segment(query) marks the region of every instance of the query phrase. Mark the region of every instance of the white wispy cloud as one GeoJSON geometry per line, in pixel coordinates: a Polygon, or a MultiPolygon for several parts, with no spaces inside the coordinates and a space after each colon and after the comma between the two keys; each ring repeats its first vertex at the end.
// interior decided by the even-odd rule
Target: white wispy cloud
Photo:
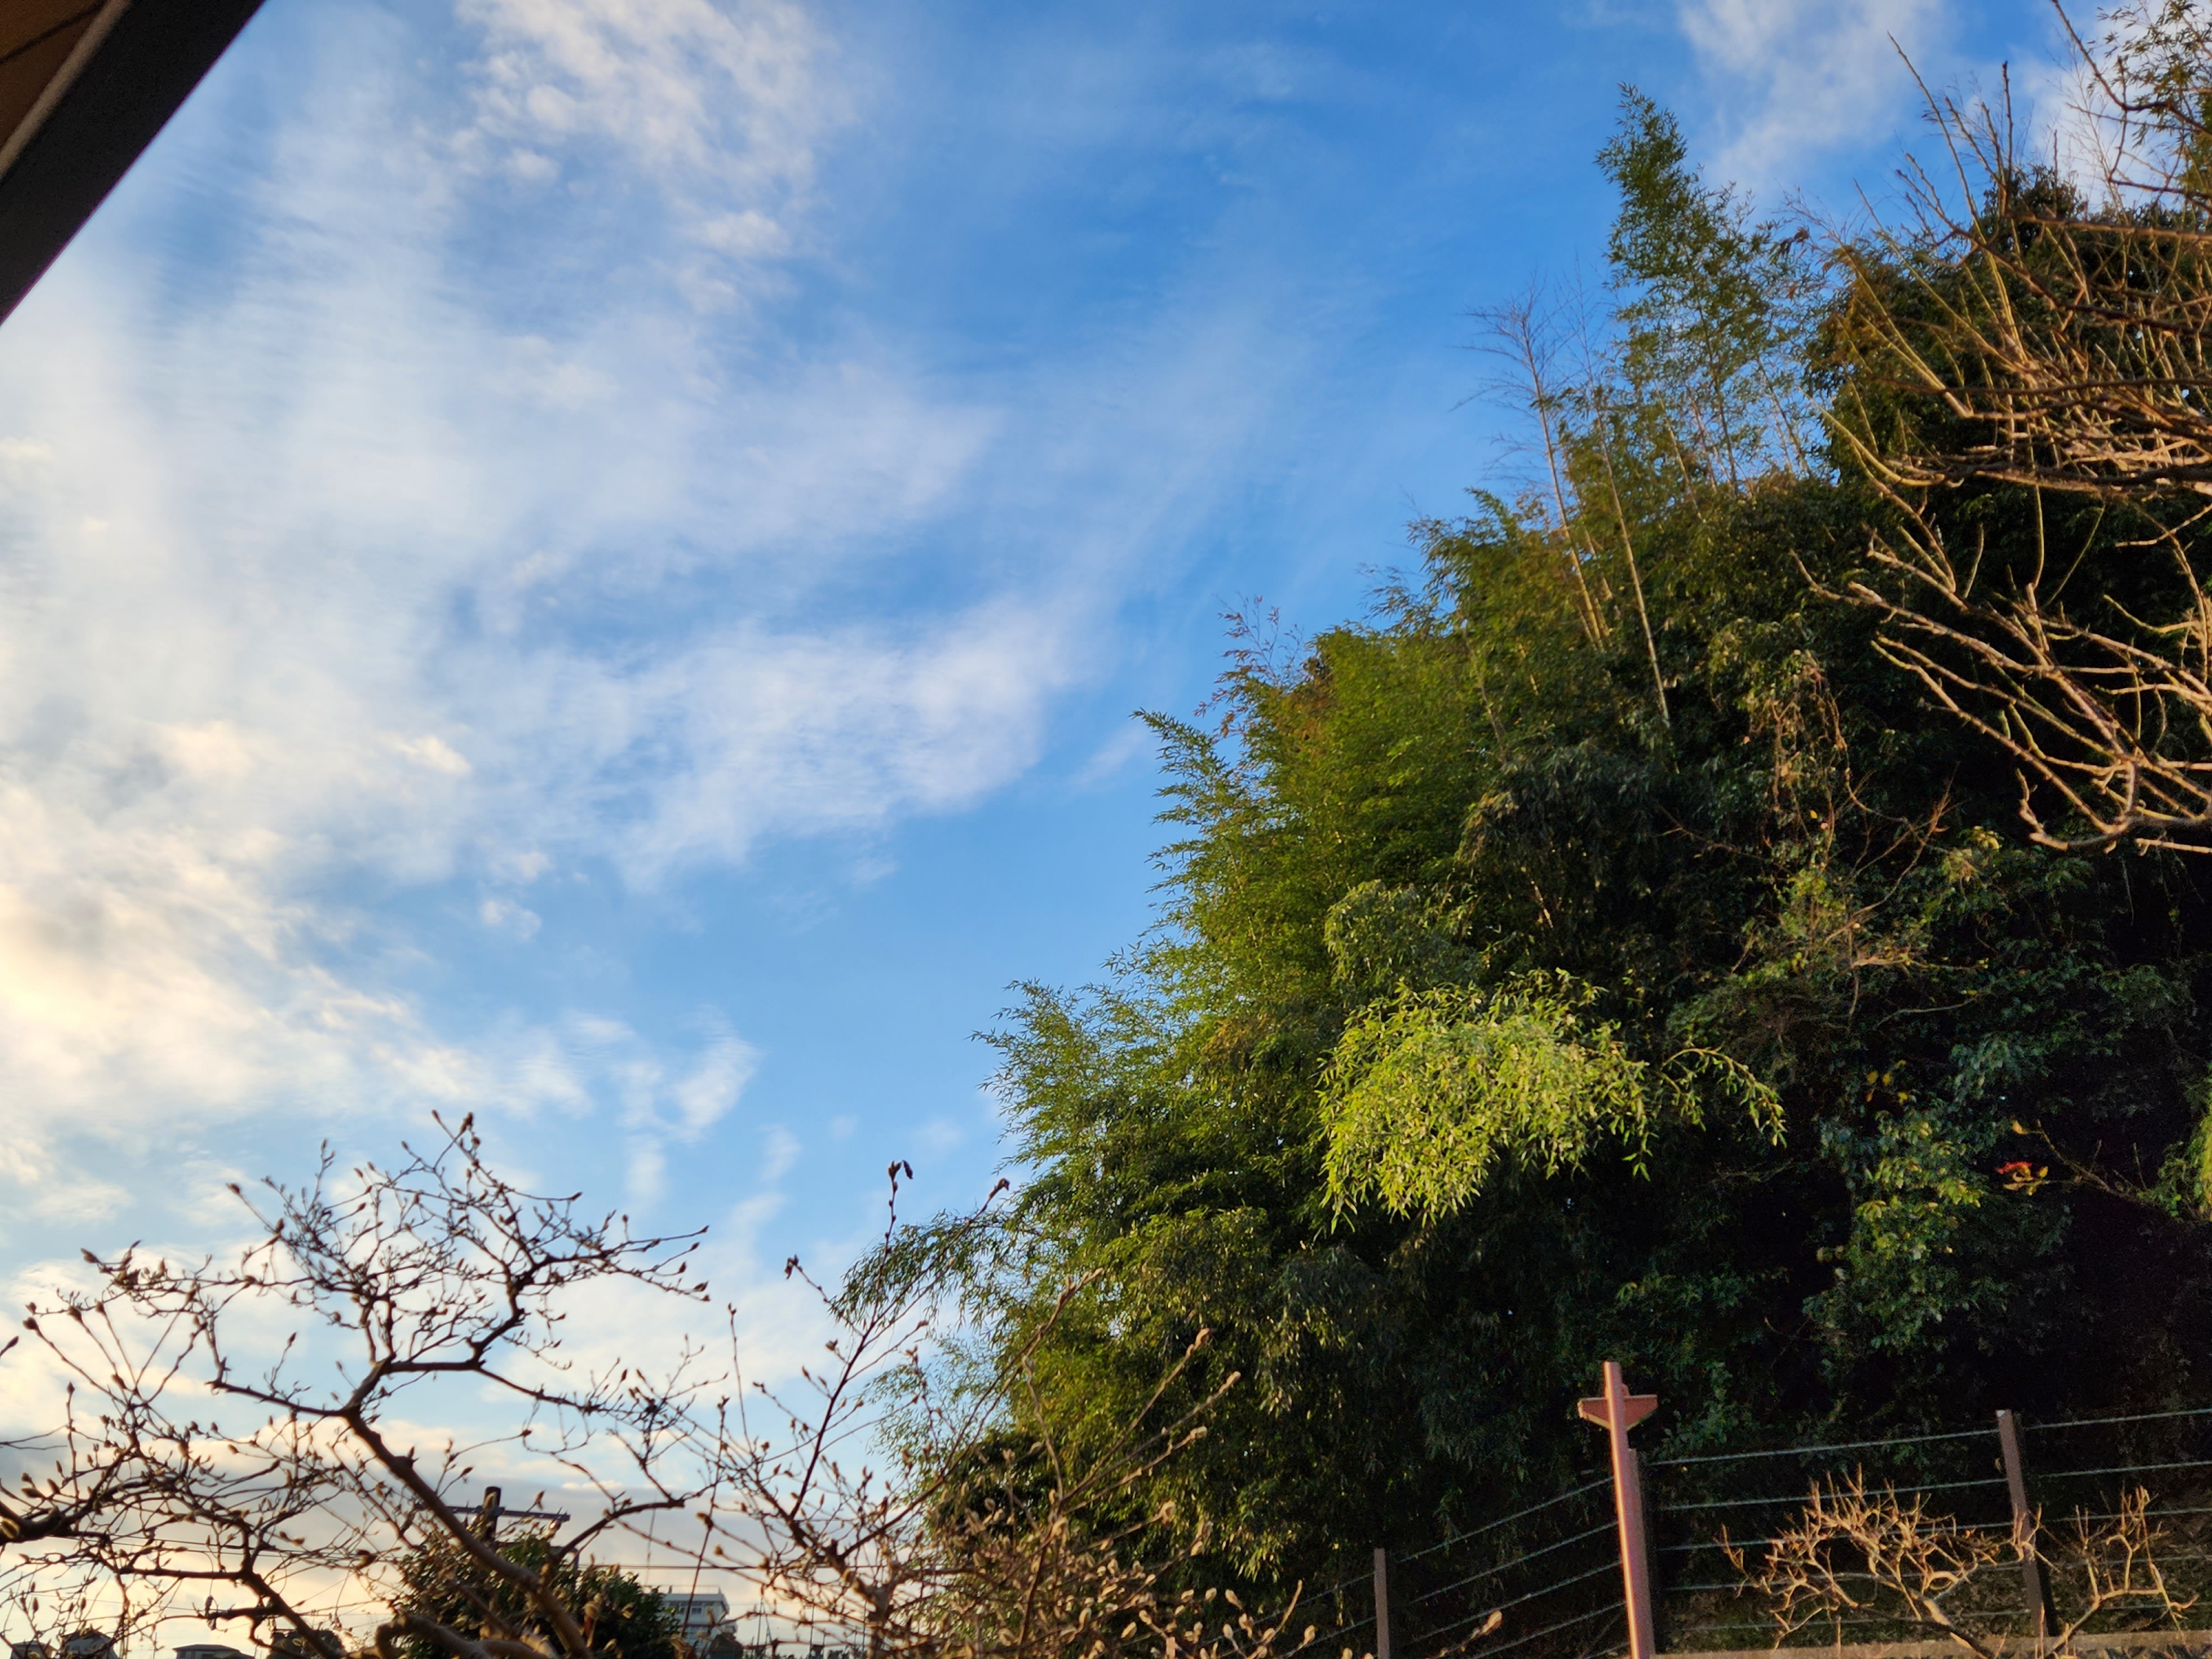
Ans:
{"type": "Polygon", "coordinates": [[[1881,138],[1910,115],[1917,94],[1907,58],[1928,69],[1954,27],[1948,0],[1682,0],[1676,15],[1711,84],[1727,90],[1715,103],[1723,145],[1714,162],[1718,175],[1760,188],[1793,185],[1796,170],[1818,152],[1881,138]]]}
{"type": "MultiPolygon", "coordinates": [[[[654,1135],[696,1134],[732,1108],[757,1057],[726,1025],[673,1054],[576,1018],[500,1033],[443,1031],[410,988],[422,942],[349,895],[472,878],[488,885],[473,919],[520,941],[544,924],[511,890],[559,864],[599,861],[647,884],[689,862],[742,860],[763,837],[881,825],[976,799],[1036,752],[1044,699],[1071,672],[1054,602],[1004,593],[904,617],[819,618],[805,602],[850,547],[938,513],[991,429],[988,412],[941,405],[884,361],[787,362],[755,378],[728,372],[672,270],[559,337],[515,331],[470,276],[469,191],[505,185],[442,177],[439,119],[409,77],[409,44],[374,22],[339,18],[337,41],[237,203],[227,263],[216,276],[146,258],[128,226],[88,237],[0,340],[0,1142],[12,1148],[0,1184],[52,1185],[62,1138],[190,1127],[291,1099],[328,1111],[397,1102],[570,1109],[614,1097],[654,1135]]],[[[842,118],[842,94],[817,76],[824,40],[795,5],[469,0],[484,46],[470,132],[564,157],[594,144],[698,221],[564,243],[580,289],[657,236],[755,258],[787,246],[817,136],[842,118]]],[[[85,1213],[111,1200],[87,1187],[67,1203],[85,1213]]]]}
{"type": "Polygon", "coordinates": [[[649,168],[759,181],[788,189],[811,179],[817,135],[846,112],[842,100],[817,70],[830,43],[803,6],[788,0],[741,0],[720,6],[708,0],[460,0],[459,16],[483,33],[486,50],[477,64],[479,121],[483,127],[552,144],[592,137],[618,145],[649,168]]]}
{"type": "Polygon", "coordinates": [[[157,208],[202,183],[189,145],[166,141],[0,337],[0,1036],[12,1063],[0,1086],[0,1189],[58,1181],[87,1137],[143,1152],[250,1119],[317,1125],[356,1115],[500,1108],[519,1122],[592,1115],[641,1200],[660,1189],[672,1158],[737,1112],[765,1036],[735,1007],[660,1037],[641,1009],[556,991],[527,1016],[441,995],[441,953],[549,963],[570,946],[562,900],[586,880],[663,894],[783,837],[844,836],[856,873],[886,867],[870,842],[915,815],[967,808],[1036,763],[1058,696],[1097,669],[1117,604],[1238,478],[1239,447],[1286,408],[1307,362],[1294,290],[1250,261],[1180,272],[1152,312],[1012,376],[943,374],[862,326],[778,334],[750,313],[696,309],[695,255],[728,272],[812,247],[814,149],[848,119],[819,28],[786,7],[469,3],[465,85],[428,86],[420,45],[380,7],[313,13],[319,49],[240,100],[272,111],[259,172],[225,179],[219,246],[172,258],[157,208]],[[499,155],[538,155],[576,191],[543,190],[499,155]]]}
{"type": "Polygon", "coordinates": [[[612,156],[665,199],[682,233],[704,256],[681,268],[684,293],[708,307],[738,295],[726,266],[772,260],[793,251],[822,138],[852,114],[838,81],[823,70],[836,55],[830,38],[802,4],[777,0],[460,0],[459,17],[481,32],[485,49],[471,67],[474,115],[455,143],[465,167],[502,174],[525,188],[541,188],[612,156]]]}
{"type": "Polygon", "coordinates": [[[677,1085],[672,1093],[683,1129],[694,1136],[713,1126],[734,1108],[757,1067],[761,1058],[759,1050],[737,1036],[717,1018],[713,1024],[710,1041],[692,1071],[677,1085]]]}

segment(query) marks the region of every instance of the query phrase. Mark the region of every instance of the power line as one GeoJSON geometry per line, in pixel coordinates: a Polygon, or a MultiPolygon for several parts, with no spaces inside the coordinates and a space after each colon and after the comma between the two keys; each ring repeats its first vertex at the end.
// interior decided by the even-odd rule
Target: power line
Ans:
{"type": "MultiPolygon", "coordinates": [[[[1657,1513],[1679,1513],[1732,1507],[1809,1502],[1812,1494],[1803,1492],[1781,1496],[1709,1500],[1659,1506],[1657,1513]]],[[[1881,1488],[1893,1497],[2006,1485],[2004,1477],[1997,1476],[1965,1480],[1934,1483],[1911,1486],[1881,1488]]]]}
{"type": "Polygon", "coordinates": [[[1416,1605],[1482,1579],[1498,1577],[1508,1570],[1553,1552],[1613,1531],[1617,1523],[1607,1522],[1597,1527],[1517,1557],[1510,1558],[1489,1569],[1476,1572],[1454,1583],[1427,1592],[1414,1600],[1416,1605]]]}
{"type": "Polygon", "coordinates": [[[1512,1650],[1530,1642],[1595,1618],[1623,1611],[1625,1601],[1613,1601],[1516,1638],[1513,1641],[1482,1650],[1486,1659],[1512,1650]]]}
{"type": "Polygon", "coordinates": [[[1618,1562],[1607,1562],[1597,1568],[1565,1578],[1540,1589],[1530,1592],[1490,1607],[1486,1607],[1441,1627],[1431,1634],[1437,1635],[1486,1617],[1492,1613],[1501,1613],[1509,1608],[1548,1595],[1602,1573],[1618,1571],[1618,1562]]]}
{"type": "Polygon", "coordinates": [[[1375,1623],[1371,1613],[1369,1617],[1338,1628],[1322,1635],[1310,1638],[1297,1647],[1286,1650],[1280,1659],[1291,1659],[1293,1656],[1375,1623]]]}
{"type": "Polygon", "coordinates": [[[2102,1425],[2156,1420],[2212,1414],[2212,1407],[2162,1412],[2075,1419],[2051,1423],[2029,1423],[2025,1425],[2033,1431],[2052,1431],[2102,1425]]]}
{"type": "Polygon", "coordinates": [[[1460,1532],[1439,1542],[1399,1559],[1409,1562],[1486,1533],[1559,1504],[1610,1486],[1612,1482],[1610,1474],[1480,1527],[1460,1532]]]}
{"type": "Polygon", "coordinates": [[[2148,1473],[2163,1469],[2197,1468],[2212,1467],[2212,1459],[2208,1459],[2076,1470],[2039,1471],[2036,1477],[2039,1480],[2073,1478],[2082,1478],[2099,1475],[2148,1473]]]}
{"type": "Polygon", "coordinates": [[[1994,1436],[1995,1428],[1960,1431],[1844,1443],[1837,1443],[1743,1452],[1706,1454],[1655,1461],[1651,1466],[1655,1469],[1725,1462],[1789,1456],[1803,1456],[1815,1454],[1884,1447],[1909,1445],[1994,1436]]]}

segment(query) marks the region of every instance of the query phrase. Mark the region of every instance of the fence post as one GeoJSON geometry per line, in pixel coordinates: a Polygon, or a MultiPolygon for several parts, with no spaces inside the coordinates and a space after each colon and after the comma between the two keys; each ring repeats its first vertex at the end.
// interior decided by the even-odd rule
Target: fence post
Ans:
{"type": "Polygon", "coordinates": [[[1374,1551],[1375,1641],[1374,1659],[1394,1659],[1390,1600],[1390,1570],[1388,1550],[1378,1546],[1374,1551]]]}
{"type": "Polygon", "coordinates": [[[2041,1573],[2038,1549],[2033,1533],[2034,1519],[2028,1503],[2017,1420],[2012,1410],[2000,1410],[1996,1413],[2000,1446],[2016,1537],[2021,1547],[2021,1569],[2024,1594],[2030,1613],[2035,1638],[2039,1645],[2048,1640],[2051,1624],[2050,1604],[2041,1573]]]}
{"type": "Polygon", "coordinates": [[[1656,1648],[1638,1455],[1627,1439],[1628,1430],[1656,1410],[1657,1396],[1628,1395],[1620,1364],[1609,1359],[1603,1364],[1601,1395],[1579,1401],[1579,1415],[1608,1431],[1629,1638],[1629,1659],[1656,1659],[1656,1648]]]}

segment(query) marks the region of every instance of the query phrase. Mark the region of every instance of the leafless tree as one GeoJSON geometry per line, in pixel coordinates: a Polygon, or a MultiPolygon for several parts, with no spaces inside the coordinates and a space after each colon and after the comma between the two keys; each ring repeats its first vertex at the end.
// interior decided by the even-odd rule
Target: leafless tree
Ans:
{"type": "Polygon", "coordinates": [[[2021,811],[2036,842],[2061,849],[2123,842],[2203,852],[2212,829],[2212,609],[2203,582],[2204,515],[2212,510],[2212,356],[2207,356],[2212,305],[2212,26],[2198,0],[2140,0],[2110,15],[2102,37],[2071,35],[2083,93],[2074,112],[2075,155],[2041,161],[2021,149],[2008,104],[1930,95],[1929,110],[1945,147],[1942,168],[1907,166],[1905,215],[1893,226],[1836,245],[1851,280],[1832,336],[1850,380],[1834,428],[1890,510],[1870,543],[1874,571],[1847,591],[1884,617],[1883,648],[1947,709],[2010,754],[2021,771],[2021,811]],[[2116,537],[2158,597],[2148,610],[2074,581],[2080,550],[2048,544],[2045,495],[2105,509],[2090,533],[2116,537]],[[1946,500],[1976,481],[2021,486],[2034,495],[2036,548],[2026,567],[1992,557],[1978,532],[1963,546],[1943,526],[1946,500]],[[1942,439],[1899,438],[1895,399],[1932,411],[1942,439]]]}
{"type": "Polygon", "coordinates": [[[1490,391],[1534,422],[1545,465],[1549,510],[1555,517],[1548,529],[1575,592],[1577,613],[1586,637],[1594,644],[1603,645],[1610,630],[1589,576],[1596,557],[1570,495],[1568,447],[1572,436],[1565,424],[1569,393],[1559,361],[1563,345],[1553,304],[1541,287],[1535,284],[1508,301],[1471,313],[1484,330],[1482,349],[1506,365],[1490,391]]]}
{"type": "MultiPolygon", "coordinates": [[[[1265,1659],[1284,1646],[1297,1603],[1262,1619],[1231,1592],[1200,1588],[1205,1534],[1178,1530],[1172,1510],[1148,1508],[1138,1497],[1146,1477],[1206,1433],[1205,1418],[1237,1377],[1176,1407],[1169,1407],[1210,1334],[1201,1330],[1135,1416],[1079,1449],[1054,1431],[1036,1388],[1036,1355],[1060,1316],[1092,1284],[1072,1282],[1024,1346],[981,1371],[931,1364],[929,1336],[944,1280],[926,1272],[872,1280],[866,1291],[823,1298],[840,1327],[823,1369],[805,1373],[796,1395],[755,1389],[738,1436],[734,1480],[762,1543],[753,1574],[772,1598],[834,1626],[866,1631],[871,1650],[952,1659],[1091,1659],[1153,1654],[1163,1659],[1265,1659]],[[850,1458],[868,1423],[893,1422],[882,1471],[850,1458]]],[[[994,1218],[983,1212],[937,1231],[936,1259],[957,1254],[963,1232],[985,1233],[994,1218]]],[[[884,1255],[896,1256],[895,1232],[886,1232],[884,1255]]]]}
{"type": "Polygon", "coordinates": [[[1489,390],[1535,424],[1548,489],[1528,499],[1536,507],[1540,537],[1555,549],[1571,581],[1577,617],[1589,643],[1607,646],[1615,628],[1607,613],[1613,601],[1597,538],[1620,550],[1651,676],[1662,726],[1671,723],[1664,675],[1652,626],[1631,518],[1624,505],[1614,458],[1613,432],[1623,418],[1614,394],[1619,367],[1597,336],[1586,300],[1577,288],[1557,300],[1535,285],[1514,300],[1471,313],[1484,328],[1482,349],[1506,366],[1489,390]]]}
{"type": "Polygon", "coordinates": [[[1197,1540],[1132,1506],[1135,1482],[1200,1432],[1210,1397],[1077,1453],[1042,1431],[1025,1364],[963,1383],[939,1407],[932,1286],[823,1301],[836,1335],[789,1406],[759,1390],[743,1399],[733,1328],[708,1341],[678,1335],[661,1366],[605,1354],[638,1327],[637,1296],[696,1320],[708,1298],[694,1266],[698,1236],[636,1237],[624,1218],[520,1188],[492,1170],[470,1122],[390,1168],[323,1164],[309,1183],[245,1194],[255,1237],[230,1261],[88,1255],[83,1283],[28,1312],[24,1350],[68,1384],[56,1433],[10,1448],[19,1467],[0,1505],[0,1593],[37,1632],[65,1634],[94,1608],[110,1632],[132,1634],[177,1619],[240,1627],[252,1643],[313,1659],[348,1632],[386,1659],[613,1659],[621,1632],[605,1557],[644,1544],[666,1575],[748,1587],[775,1618],[863,1641],[885,1659],[1062,1659],[1073,1656],[1267,1659],[1287,1615],[1263,1621],[1200,1588],[1197,1540]],[[511,1526],[487,1482],[525,1478],[544,1488],[511,1526]]]}
{"type": "Polygon", "coordinates": [[[35,1556],[47,1581],[106,1583],[118,1608],[240,1624],[264,1641],[288,1633],[312,1645],[332,1602],[404,1603],[397,1575],[403,1560],[436,1542],[528,1607],[530,1637],[492,1613],[464,1632],[401,1605],[374,1633],[387,1659],[403,1638],[425,1638],[461,1659],[583,1658],[595,1649],[588,1613],[563,1594],[560,1567],[657,1516],[689,1508],[711,1487],[714,1446],[701,1434],[699,1350],[687,1347],[662,1376],[621,1361],[583,1366],[571,1358],[566,1304],[591,1291],[625,1286],[696,1304],[707,1294],[688,1265],[696,1238],[634,1237],[622,1218],[590,1216],[570,1197],[535,1196],[495,1175],[465,1121],[429,1154],[410,1154],[393,1169],[323,1167],[304,1188],[270,1185],[247,1203],[258,1235],[234,1261],[191,1264],[87,1255],[91,1284],[32,1310],[23,1326],[70,1386],[62,1439],[96,1481],[52,1476],[43,1495],[47,1510],[76,1511],[35,1556]],[[503,1549],[479,1499],[478,1465],[534,1468],[590,1499],[590,1510],[546,1559],[503,1549]],[[425,1448],[435,1415],[471,1395],[488,1401],[496,1426],[486,1435],[425,1448]]]}
{"type": "Polygon", "coordinates": [[[2061,11],[2084,90],[2070,112],[2071,159],[2057,149],[2046,162],[2021,151],[2008,91],[1994,103],[1930,94],[1928,106],[1946,151],[1940,172],[1911,162],[1903,173],[1907,211],[1897,225],[1837,248],[1856,280],[1846,301],[1842,341],[1855,367],[1883,386],[1932,398],[1967,427],[1969,441],[1937,453],[1862,453],[1867,464],[1903,484],[1931,484],[1980,477],[2124,501],[2172,489],[2212,496],[2212,414],[2203,403],[2212,307],[2212,140],[2204,95],[2212,87],[2212,22],[2199,0],[2136,0],[2107,14],[2104,35],[2085,40],[2061,11]]]}

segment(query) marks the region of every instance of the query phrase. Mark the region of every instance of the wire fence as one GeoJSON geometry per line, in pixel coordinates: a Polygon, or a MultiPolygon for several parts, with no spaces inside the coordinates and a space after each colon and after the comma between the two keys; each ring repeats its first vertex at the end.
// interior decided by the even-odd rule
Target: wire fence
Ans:
{"type": "MultiPolygon", "coordinates": [[[[1804,1518],[1809,1496],[1852,1484],[1920,1505],[1929,1532],[2011,1534],[2015,1517],[2002,1436],[1994,1419],[1986,1425],[1796,1444],[1654,1455],[1640,1467],[1656,1645],[1668,1654],[1929,1638],[1877,1605],[1792,1632],[1758,1583],[1769,1552],[1804,1518]]],[[[1273,1659],[1616,1659],[1628,1646],[1620,1535],[1612,1474],[1593,1474],[1550,1498],[1387,1558],[1376,1572],[1362,1570],[1306,1590],[1295,1607],[1255,1618],[1261,1627],[1285,1623],[1273,1659]]],[[[2212,1619],[2212,1406],[2018,1423],[2019,1472],[2029,1507],[2039,1516],[2047,1567],[2069,1536],[2122,1520],[2124,1502],[2141,1492],[2164,1536],[2156,1558],[2182,1602],[2193,1596],[2212,1619]]],[[[787,1612],[735,1606],[694,1649],[706,1659],[864,1659],[866,1632],[794,1622],[787,1612]]],[[[1992,1636],[2032,1635],[2037,1613],[2016,1559],[1984,1562],[1966,1590],[1974,1620],[1992,1636]]],[[[712,1567],[702,1584],[695,1561],[656,1562],[622,1563],[672,1597],[736,1582],[712,1567]]],[[[2066,1599],[2063,1569],[2053,1567],[2055,1600],[2066,1599]]],[[[1664,1448],[1656,1420],[1643,1435],[1664,1448]]]]}
{"type": "MultiPolygon", "coordinates": [[[[1647,1553],[1659,1650],[1682,1653],[1930,1638],[1872,1595],[1862,1607],[1792,1631],[1759,1583],[1771,1552],[1805,1516],[1811,1496],[1860,1486],[1918,1506],[1927,1534],[2013,1535],[2015,1512],[2002,1435],[1994,1419],[1987,1426],[1654,1457],[1642,1466],[1647,1553]]],[[[1295,1636],[1276,1648],[1280,1659],[1609,1659],[1627,1650],[1620,1537],[1610,1474],[1586,1480],[1536,1504],[1388,1559],[1387,1570],[1348,1577],[1317,1595],[1295,1636]]],[[[2018,1474],[2039,1528],[2048,1619],[2064,1616],[2070,1589],[2064,1542],[2121,1521],[2137,1496],[2160,1538],[2155,1557],[2178,1604],[2212,1607],[2212,1407],[2017,1423],[2018,1474]]],[[[1957,1595],[1960,1609],[1994,1637],[2033,1635],[2039,1614],[2017,1557],[2000,1552],[1975,1567],[1957,1595]]],[[[2085,1635],[2114,1625],[2115,1615],[2084,1626],[2085,1635]]]]}
{"type": "MultiPolygon", "coordinates": [[[[1655,1459],[1647,1468],[1646,1491],[1654,1566],[1654,1613],[1662,1646],[1675,1650],[1771,1647],[1783,1634],[1774,1603],[1754,1587],[1759,1565],[1803,1513],[1810,1492],[1856,1480],[1912,1502],[1951,1526],[2010,1528],[2013,1519],[1996,1425],[1984,1427],[1655,1459]]],[[[1872,1613],[1824,1622],[1803,1639],[1831,1642],[1920,1634],[1872,1613]]]]}
{"type": "Polygon", "coordinates": [[[1395,1659],[1452,1659],[1454,1656],[1514,1654],[1523,1659],[1618,1652],[1626,1626],[1611,1478],[1589,1478],[1545,1500],[1389,1558],[1382,1574],[1362,1573],[1323,1590],[1320,1604],[1345,1610],[1334,1620],[1300,1616],[1297,1630],[1277,1647],[1278,1659],[1361,1659],[1387,1648],[1395,1659]],[[1377,1627],[1377,1601],[1388,1607],[1388,1637],[1377,1627]],[[1388,1588],[1377,1597],[1377,1578],[1386,1574],[1388,1588]]]}

